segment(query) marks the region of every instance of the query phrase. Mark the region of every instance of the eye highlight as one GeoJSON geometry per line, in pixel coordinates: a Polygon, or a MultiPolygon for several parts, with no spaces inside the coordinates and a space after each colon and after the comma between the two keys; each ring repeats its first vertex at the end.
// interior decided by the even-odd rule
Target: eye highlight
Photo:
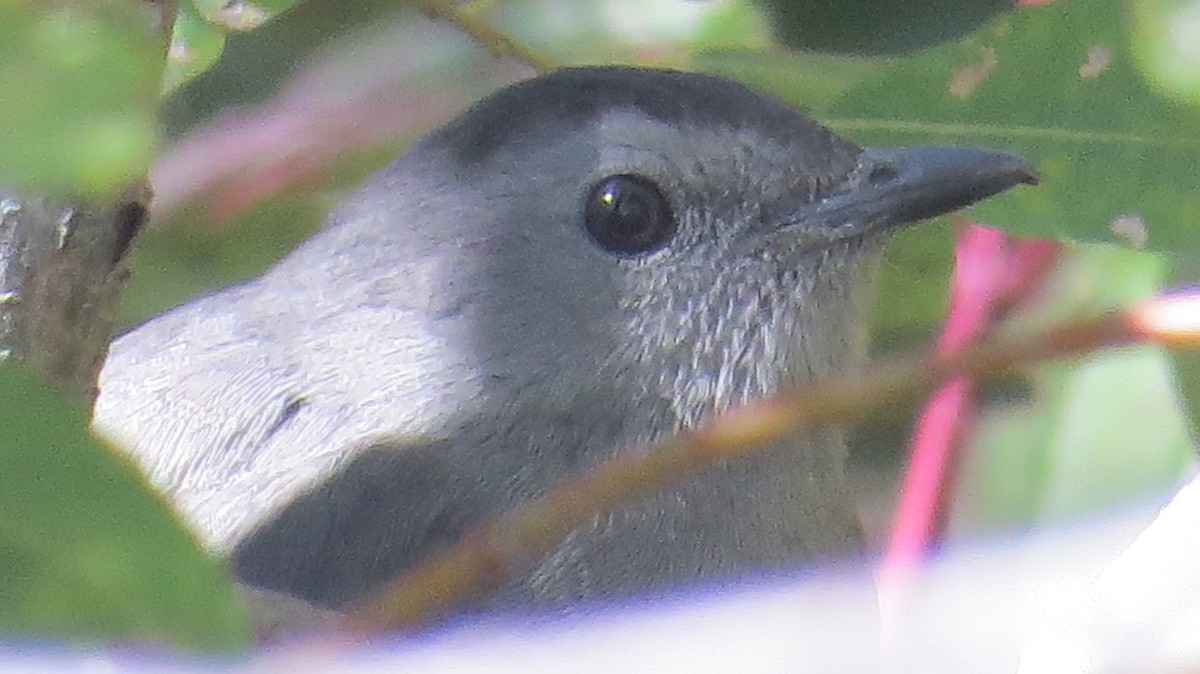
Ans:
{"type": "Polygon", "coordinates": [[[591,188],[584,206],[584,223],[589,236],[602,248],[617,255],[634,256],[647,253],[665,246],[676,232],[676,221],[666,200],[655,183],[643,177],[630,174],[617,174],[602,179],[591,188]]]}

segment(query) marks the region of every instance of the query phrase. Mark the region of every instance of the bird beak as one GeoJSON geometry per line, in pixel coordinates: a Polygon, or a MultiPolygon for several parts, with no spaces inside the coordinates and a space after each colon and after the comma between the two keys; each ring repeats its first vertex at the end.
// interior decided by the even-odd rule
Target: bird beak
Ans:
{"type": "Polygon", "coordinates": [[[1020,183],[1037,184],[1038,176],[1032,165],[1019,156],[1004,152],[971,148],[919,147],[910,149],[866,148],[860,156],[858,165],[842,188],[807,206],[798,219],[814,232],[820,231],[832,240],[844,239],[874,231],[883,231],[957,210],[1004,191],[1020,183]]]}

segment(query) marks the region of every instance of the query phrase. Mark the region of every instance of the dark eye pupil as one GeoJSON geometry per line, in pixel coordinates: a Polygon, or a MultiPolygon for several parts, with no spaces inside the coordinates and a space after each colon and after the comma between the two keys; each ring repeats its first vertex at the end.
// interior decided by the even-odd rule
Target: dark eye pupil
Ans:
{"type": "Polygon", "coordinates": [[[676,224],[666,200],[653,182],[639,176],[629,175],[614,175],[603,179],[591,189],[584,209],[585,227],[595,242],[608,251],[622,255],[635,255],[649,252],[664,246],[675,232],[676,224]]]}

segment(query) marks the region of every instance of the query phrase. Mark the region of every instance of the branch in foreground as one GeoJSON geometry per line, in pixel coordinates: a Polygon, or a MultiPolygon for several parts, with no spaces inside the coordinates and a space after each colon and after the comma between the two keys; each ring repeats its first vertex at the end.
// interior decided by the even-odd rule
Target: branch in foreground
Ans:
{"type": "Polygon", "coordinates": [[[567,535],[597,513],[616,508],[715,461],[748,454],[754,449],[788,436],[801,427],[855,420],[886,402],[915,393],[926,393],[951,376],[966,375],[978,381],[1001,376],[1019,366],[1076,355],[1102,348],[1152,341],[1180,347],[1200,348],[1200,290],[1185,294],[1162,296],[1124,310],[1061,325],[1033,335],[984,342],[953,355],[902,359],[789,390],[774,398],[730,411],[698,429],[664,441],[642,452],[629,452],[557,488],[464,537],[460,542],[412,569],[351,610],[342,628],[349,633],[371,634],[394,628],[414,629],[450,609],[501,585],[510,577],[536,563],[567,535]]]}
{"type": "Polygon", "coordinates": [[[499,58],[510,57],[525,63],[539,73],[544,73],[554,69],[555,65],[550,58],[521,43],[512,37],[496,29],[461,3],[450,0],[420,0],[416,5],[429,19],[445,21],[454,25],[482,46],[494,56],[499,58]]]}
{"type": "Polygon", "coordinates": [[[144,184],[134,184],[119,199],[98,202],[31,194],[0,186],[0,362],[11,357],[29,363],[43,373],[60,392],[91,407],[97,378],[114,330],[120,295],[126,282],[125,261],[130,244],[142,226],[149,196],[144,184]]]}

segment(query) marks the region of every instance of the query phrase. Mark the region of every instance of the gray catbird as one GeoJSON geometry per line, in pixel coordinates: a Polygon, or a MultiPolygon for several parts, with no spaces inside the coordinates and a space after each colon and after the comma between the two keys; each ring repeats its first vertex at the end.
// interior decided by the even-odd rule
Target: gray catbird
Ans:
{"type": "MultiPolygon", "coordinates": [[[[622,450],[691,426],[731,405],[855,365],[863,349],[864,280],[880,247],[897,226],[953,210],[1035,178],[1029,164],[1009,154],[969,149],[864,150],[773,98],[717,76],[600,66],[562,70],[506,88],[419,142],[334,212],[327,227],[259,279],[184,305],[117,340],[101,378],[97,425],[131,452],[212,549],[232,556],[233,569],[246,581],[335,607],[354,599],[477,523],[622,450]]],[[[837,429],[820,429],[746,460],[714,466],[655,498],[600,517],[565,540],[539,567],[501,592],[496,602],[563,604],[742,572],[757,572],[857,549],[859,532],[843,474],[846,446],[837,429]]]]}

